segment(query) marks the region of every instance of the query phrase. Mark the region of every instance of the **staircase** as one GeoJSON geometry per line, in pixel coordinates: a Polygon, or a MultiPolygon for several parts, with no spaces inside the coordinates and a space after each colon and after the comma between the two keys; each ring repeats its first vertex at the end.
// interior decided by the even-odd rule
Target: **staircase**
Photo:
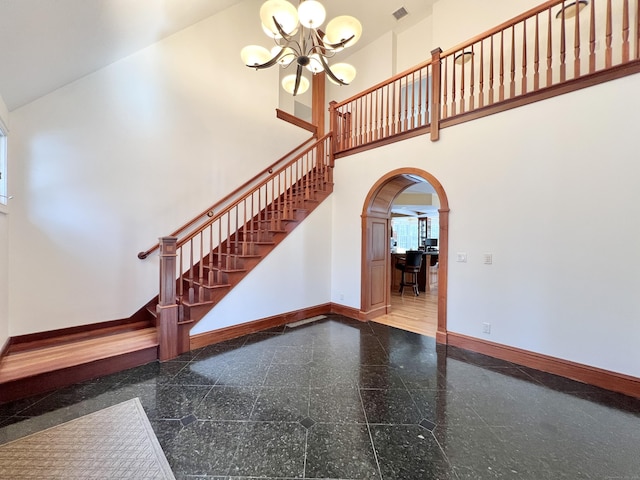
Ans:
{"type": "Polygon", "coordinates": [[[332,175],[331,136],[326,135],[269,175],[266,179],[238,197],[235,201],[216,212],[210,211],[208,217],[199,227],[187,234],[162,238],[160,245],[160,293],[157,304],[150,303],[147,310],[156,316],[159,329],[160,360],[167,360],[189,350],[189,330],[201,319],[333,191],[332,175]]]}
{"type": "Polygon", "coordinates": [[[160,245],[161,269],[161,293],[129,319],[19,337],[7,346],[0,362],[0,404],[148,363],[158,359],[165,360],[190,350],[189,330],[201,319],[333,191],[330,136],[328,134],[278,168],[273,168],[265,180],[260,181],[216,212],[217,205],[204,214],[204,220],[194,227],[192,222],[187,223],[188,233],[164,238],[160,245]],[[167,329],[167,317],[174,321],[167,329]],[[173,253],[167,255],[168,245],[173,253]]]}

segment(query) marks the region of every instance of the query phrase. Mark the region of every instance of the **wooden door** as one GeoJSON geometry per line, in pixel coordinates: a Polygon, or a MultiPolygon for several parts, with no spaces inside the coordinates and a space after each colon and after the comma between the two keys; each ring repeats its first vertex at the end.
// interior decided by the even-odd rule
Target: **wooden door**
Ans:
{"type": "Polygon", "coordinates": [[[363,287],[363,310],[369,318],[385,314],[390,301],[389,294],[389,273],[388,266],[390,253],[389,232],[389,217],[370,215],[366,219],[367,239],[366,258],[363,264],[367,270],[365,274],[366,281],[363,287]]]}

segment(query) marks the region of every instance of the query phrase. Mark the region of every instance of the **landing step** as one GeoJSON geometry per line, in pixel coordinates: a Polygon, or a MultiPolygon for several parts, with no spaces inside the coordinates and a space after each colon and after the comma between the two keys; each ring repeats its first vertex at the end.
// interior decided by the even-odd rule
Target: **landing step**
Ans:
{"type": "Polygon", "coordinates": [[[106,336],[85,339],[37,349],[11,353],[3,358],[0,364],[0,384],[55,371],[93,362],[107,358],[158,346],[156,328],[146,328],[139,330],[106,336]]]}
{"type": "Polygon", "coordinates": [[[89,330],[85,328],[78,332],[72,332],[61,335],[52,335],[45,338],[39,334],[31,335],[27,336],[34,339],[19,342],[11,344],[9,348],[9,354],[25,351],[46,348],[53,345],[60,345],[79,341],[85,339],[112,335],[149,328],[153,326],[149,321],[137,321],[135,322],[127,322],[116,325],[111,325],[100,328],[89,330]]]}

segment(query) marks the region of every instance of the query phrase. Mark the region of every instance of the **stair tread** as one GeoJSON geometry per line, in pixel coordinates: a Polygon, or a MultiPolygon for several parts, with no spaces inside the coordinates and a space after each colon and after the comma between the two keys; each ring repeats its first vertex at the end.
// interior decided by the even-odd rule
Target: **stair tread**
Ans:
{"type": "Polygon", "coordinates": [[[76,342],[83,339],[94,338],[100,336],[107,336],[151,327],[153,325],[148,321],[137,321],[114,326],[110,326],[63,335],[31,341],[12,344],[9,349],[10,354],[28,350],[33,350],[37,348],[45,348],[51,345],[60,345],[63,343],[76,342]]]}
{"type": "MultiPolygon", "coordinates": [[[[183,299],[182,304],[185,306],[190,307],[194,307],[206,305],[212,305],[216,303],[215,301],[205,301],[201,302],[195,301],[192,303],[189,302],[188,299],[186,300],[183,299]]],[[[185,320],[185,322],[191,320],[187,319],[189,320],[185,320]]]]}
{"type": "Polygon", "coordinates": [[[11,353],[2,359],[0,363],[0,383],[7,382],[67,368],[152,347],[157,347],[158,343],[157,334],[155,327],[143,329],[106,336],[85,339],[47,347],[11,353]]]}
{"type": "Polygon", "coordinates": [[[194,284],[201,286],[205,288],[209,288],[213,289],[218,288],[227,288],[231,286],[230,284],[226,283],[222,284],[218,283],[210,284],[206,282],[201,283],[197,281],[194,281],[194,284]]]}

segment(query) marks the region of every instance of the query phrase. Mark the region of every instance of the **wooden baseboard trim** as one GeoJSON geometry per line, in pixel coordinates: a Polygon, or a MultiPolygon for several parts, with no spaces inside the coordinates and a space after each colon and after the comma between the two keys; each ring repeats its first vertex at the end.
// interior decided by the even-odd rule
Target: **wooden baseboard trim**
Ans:
{"type": "Polygon", "coordinates": [[[359,312],[360,318],[361,320],[366,321],[372,320],[387,313],[388,313],[387,306],[383,306],[375,309],[370,310],[366,312],[361,311],[359,312]]]}
{"type": "Polygon", "coordinates": [[[331,313],[331,303],[320,305],[299,310],[285,313],[220,329],[202,333],[191,336],[190,342],[190,346],[192,350],[213,344],[240,337],[252,333],[258,332],[315,316],[325,314],[331,313]]]}
{"type": "Polygon", "coordinates": [[[504,360],[517,364],[585,383],[609,390],[640,398],[640,378],[614,372],[545,355],[460,334],[447,332],[447,344],[504,360]]]}
{"type": "Polygon", "coordinates": [[[444,331],[439,330],[437,331],[436,332],[436,343],[442,344],[446,345],[448,342],[448,333],[445,329],[444,331]]]}
{"type": "Polygon", "coordinates": [[[58,337],[72,335],[77,335],[85,333],[89,334],[94,331],[100,329],[116,328],[131,323],[137,323],[139,320],[135,318],[128,318],[126,319],[122,319],[82,325],[47,331],[39,332],[11,337],[10,345],[18,345],[24,343],[29,343],[49,340],[58,337]]]}
{"type": "Polygon", "coordinates": [[[335,303],[331,303],[331,309],[330,313],[338,314],[353,319],[362,321],[366,320],[362,316],[362,312],[358,309],[335,303]]]}

